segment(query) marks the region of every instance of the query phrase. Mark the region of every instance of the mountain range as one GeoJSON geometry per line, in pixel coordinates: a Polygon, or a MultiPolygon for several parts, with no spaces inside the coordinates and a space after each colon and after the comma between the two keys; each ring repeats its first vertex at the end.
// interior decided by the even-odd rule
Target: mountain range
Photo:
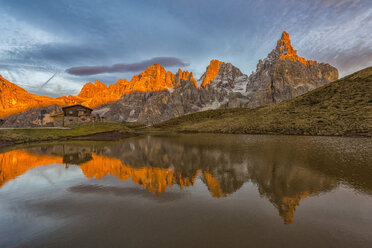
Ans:
{"type": "Polygon", "coordinates": [[[148,124],[154,124],[190,113],[219,108],[248,107],[257,107],[287,100],[315,89],[325,84],[338,79],[338,73],[337,69],[328,64],[305,59],[297,55],[297,51],[293,49],[288,33],[284,32],[275,47],[264,60],[258,62],[256,71],[249,76],[245,75],[234,65],[216,60],[212,60],[199,80],[195,80],[192,72],[179,70],[175,74],[165,70],[160,64],[154,64],[138,75],[133,76],[131,80],[121,79],[114,84],[108,86],[98,81],[85,84],[77,96],[66,96],[55,98],[35,95],[8,81],[0,76],[0,118],[3,118],[3,126],[19,127],[24,126],[37,126],[51,121],[49,115],[60,111],[62,105],[81,104],[95,109],[93,113],[106,117],[107,121],[128,122],[136,121],[148,124]]]}
{"type": "Polygon", "coordinates": [[[167,131],[188,132],[229,133],[303,135],[342,136],[359,136],[372,137],[372,67],[368,67],[343,78],[327,84],[309,92],[291,99],[278,103],[256,108],[217,109],[190,114],[169,120],[155,125],[151,129],[160,128],[167,131]]]}

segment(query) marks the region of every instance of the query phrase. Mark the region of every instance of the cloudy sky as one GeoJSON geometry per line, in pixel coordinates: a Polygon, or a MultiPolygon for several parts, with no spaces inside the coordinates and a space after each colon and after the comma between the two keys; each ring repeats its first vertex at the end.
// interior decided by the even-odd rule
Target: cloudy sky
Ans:
{"type": "Polygon", "coordinates": [[[85,82],[99,80],[107,84],[114,83],[120,78],[130,78],[155,62],[159,62],[169,70],[174,72],[179,68],[191,71],[199,78],[211,59],[215,58],[226,62],[230,62],[241,69],[243,73],[250,74],[255,68],[258,60],[264,58],[275,46],[283,30],[289,32],[294,48],[298,50],[299,55],[309,59],[330,63],[339,69],[341,76],[372,65],[372,0],[164,0],[112,0],[108,1],[92,0],[0,0],[0,75],[31,92],[44,95],[57,96],[78,93],[85,82]]]}

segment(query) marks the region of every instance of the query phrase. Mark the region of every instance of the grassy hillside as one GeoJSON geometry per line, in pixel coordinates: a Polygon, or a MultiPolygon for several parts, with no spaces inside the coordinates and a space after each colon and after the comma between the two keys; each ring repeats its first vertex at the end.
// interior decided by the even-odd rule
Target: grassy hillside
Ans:
{"type": "Polygon", "coordinates": [[[242,108],[230,109],[221,109],[201,112],[180,117],[161,123],[154,127],[165,130],[174,130],[184,132],[242,133],[259,134],[283,134],[306,135],[334,135],[357,136],[367,136],[372,137],[372,67],[369,67],[296,98],[279,103],[253,109],[242,108]]]}

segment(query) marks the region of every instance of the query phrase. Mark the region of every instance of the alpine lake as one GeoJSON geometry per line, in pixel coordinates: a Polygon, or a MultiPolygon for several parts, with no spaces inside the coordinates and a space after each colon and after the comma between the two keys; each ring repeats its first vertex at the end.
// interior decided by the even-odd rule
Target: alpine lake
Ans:
{"type": "Polygon", "coordinates": [[[182,134],[141,136],[113,142],[71,141],[9,147],[0,153],[0,247],[195,247],[372,247],[372,138],[248,135],[182,134]]]}

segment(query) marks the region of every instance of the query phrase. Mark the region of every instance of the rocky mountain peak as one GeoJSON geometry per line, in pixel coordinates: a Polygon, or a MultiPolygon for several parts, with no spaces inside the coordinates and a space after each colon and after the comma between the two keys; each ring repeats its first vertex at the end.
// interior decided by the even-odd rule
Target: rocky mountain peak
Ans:
{"type": "Polygon", "coordinates": [[[123,94],[134,92],[148,92],[164,90],[168,89],[173,87],[173,81],[175,77],[171,72],[167,72],[160,64],[157,63],[150,66],[143,72],[138,75],[133,76],[131,80],[125,90],[123,94]]]}
{"type": "Polygon", "coordinates": [[[338,79],[338,73],[337,69],[328,64],[322,63],[318,63],[298,56],[297,51],[293,49],[288,33],[284,31],[281,37],[277,42],[276,48],[263,60],[259,61],[256,71],[249,76],[246,90],[246,94],[250,100],[248,107],[255,107],[278,102],[292,98],[305,93],[330,82],[338,79]]]}
{"type": "Polygon", "coordinates": [[[236,67],[230,63],[224,63],[219,65],[219,69],[218,72],[210,83],[201,87],[208,89],[214,88],[216,91],[220,92],[225,91],[227,94],[233,92],[244,92],[245,90],[245,85],[247,81],[247,76],[242,73],[239,68],[236,67]]]}
{"type": "Polygon", "coordinates": [[[91,82],[86,83],[83,87],[78,95],[78,97],[83,97],[85,98],[90,97],[94,97],[98,91],[106,90],[108,88],[106,84],[104,84],[101,82],[97,80],[96,81],[94,84],[91,82]]]}
{"type": "Polygon", "coordinates": [[[297,51],[293,49],[290,38],[288,33],[284,31],[271,52],[265,59],[259,61],[256,71],[249,76],[245,75],[236,67],[229,63],[222,62],[215,59],[211,60],[209,65],[199,81],[202,86],[198,86],[191,72],[179,70],[174,74],[157,63],[150,66],[144,71],[137,75],[133,76],[131,80],[120,79],[116,83],[109,86],[98,81],[86,84],[77,96],[60,97],[56,99],[48,97],[43,97],[34,95],[0,77],[0,118],[32,108],[53,105],[80,104],[93,108],[103,105],[98,111],[110,121],[137,121],[150,124],[155,123],[186,114],[210,109],[240,107],[257,107],[293,98],[321,86],[338,78],[338,70],[328,64],[307,60],[297,55],[297,51]]]}
{"type": "Polygon", "coordinates": [[[96,87],[105,88],[107,88],[107,85],[103,83],[98,80],[96,80],[94,84],[96,87]]]}
{"type": "Polygon", "coordinates": [[[316,61],[307,60],[304,58],[297,55],[297,50],[296,50],[292,47],[291,42],[289,35],[286,31],[283,31],[281,38],[277,41],[277,45],[275,49],[274,48],[275,54],[279,59],[292,61],[295,62],[299,62],[305,65],[310,64],[314,64],[315,62],[316,61]]]}
{"type": "Polygon", "coordinates": [[[158,75],[166,73],[166,72],[163,66],[162,66],[158,63],[156,63],[146,68],[147,69],[143,72],[139,74],[143,75],[158,75]]]}
{"type": "Polygon", "coordinates": [[[193,73],[188,71],[182,71],[180,68],[177,73],[176,73],[174,85],[176,86],[180,86],[181,84],[181,80],[189,81],[193,83],[197,89],[198,87],[198,86],[195,79],[194,78],[193,73]]]}
{"type": "Polygon", "coordinates": [[[207,85],[209,85],[212,80],[216,77],[219,72],[220,66],[221,64],[225,64],[226,63],[215,59],[213,59],[212,61],[211,59],[209,66],[208,66],[206,71],[202,76],[199,81],[203,82],[202,83],[201,86],[204,87],[207,85]]]}
{"type": "Polygon", "coordinates": [[[175,76],[172,72],[167,71],[159,64],[154,64],[138,75],[133,76],[129,82],[125,79],[118,80],[115,84],[107,85],[97,80],[95,83],[90,82],[85,84],[77,96],[64,96],[55,98],[39,96],[29,93],[22,88],[8,81],[0,75],[0,118],[25,111],[32,108],[53,105],[57,105],[61,106],[73,104],[81,104],[91,108],[95,108],[101,105],[111,102],[119,100],[123,95],[135,92],[153,92],[166,90],[181,85],[181,80],[190,81],[197,88],[196,80],[191,72],[179,70],[175,76]]]}
{"type": "Polygon", "coordinates": [[[21,112],[34,107],[41,106],[54,105],[52,104],[64,105],[64,101],[61,99],[55,99],[50,97],[42,96],[38,96],[28,92],[22,88],[12,83],[0,76],[0,118],[13,114],[21,112]]]}

